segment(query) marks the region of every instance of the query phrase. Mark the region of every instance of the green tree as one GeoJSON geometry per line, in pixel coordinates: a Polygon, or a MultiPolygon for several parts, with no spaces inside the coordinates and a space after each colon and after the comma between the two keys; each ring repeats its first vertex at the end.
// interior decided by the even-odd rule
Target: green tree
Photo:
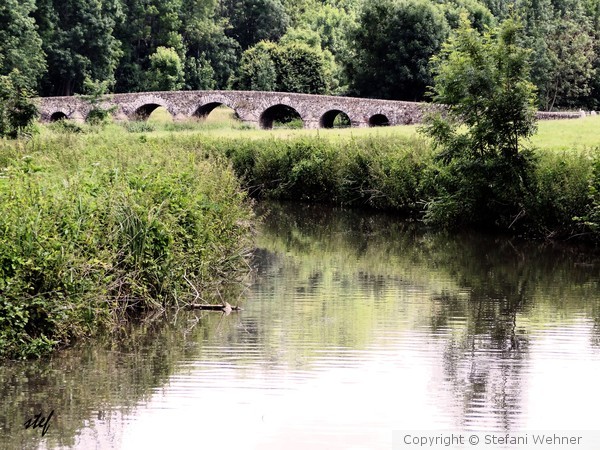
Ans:
{"type": "Polygon", "coordinates": [[[577,106],[586,103],[593,87],[597,54],[596,32],[593,27],[593,7],[587,10],[583,3],[578,0],[555,1],[549,0],[524,0],[521,4],[519,10],[524,19],[525,27],[525,45],[532,50],[531,63],[531,77],[539,92],[540,108],[551,111],[554,107],[577,106]]]}
{"type": "Polygon", "coordinates": [[[296,27],[300,25],[303,21],[306,14],[319,9],[321,2],[316,0],[280,0],[289,19],[289,27],[296,27]]]}
{"type": "Polygon", "coordinates": [[[285,35],[281,38],[280,43],[303,42],[323,53],[327,68],[327,79],[328,91],[333,94],[347,93],[348,87],[348,80],[343,62],[350,60],[351,51],[349,45],[348,34],[355,28],[357,15],[353,9],[327,1],[305,9],[295,22],[296,26],[288,28],[285,35]]]}
{"type": "Polygon", "coordinates": [[[590,94],[585,105],[589,108],[595,110],[600,109],[600,77],[597,75],[600,74],[600,0],[589,0],[586,4],[586,14],[589,18],[591,27],[593,31],[594,51],[593,69],[596,76],[592,77],[590,94]]]}
{"type": "Polygon", "coordinates": [[[210,90],[216,88],[215,72],[210,63],[203,54],[200,54],[198,58],[191,56],[186,57],[184,65],[184,76],[185,82],[183,88],[187,90],[210,90]]]}
{"type": "Polygon", "coordinates": [[[244,50],[263,40],[277,41],[285,32],[289,23],[289,18],[280,0],[222,0],[221,5],[221,14],[228,19],[231,26],[227,31],[227,35],[235,39],[244,50]]]}
{"type": "Polygon", "coordinates": [[[285,92],[296,92],[312,94],[322,94],[327,93],[328,88],[327,83],[327,72],[326,63],[322,53],[317,49],[310,47],[306,44],[293,42],[288,44],[277,46],[274,55],[274,62],[277,72],[277,90],[285,92]]]}
{"type": "Polygon", "coordinates": [[[486,5],[477,0],[452,0],[454,1],[445,2],[439,5],[444,13],[449,25],[453,29],[459,28],[460,17],[462,13],[466,13],[473,27],[482,33],[488,27],[492,27],[495,23],[496,19],[486,5]]]}
{"type": "Polygon", "coordinates": [[[541,108],[550,111],[557,105],[562,106],[577,106],[582,104],[591,91],[591,83],[595,74],[594,63],[596,56],[592,31],[587,21],[581,18],[577,19],[569,14],[552,21],[549,25],[545,40],[547,55],[547,70],[536,79],[540,94],[541,108]]]}
{"type": "Polygon", "coordinates": [[[178,90],[182,88],[184,84],[184,74],[183,65],[179,56],[174,48],[158,47],[155,52],[150,57],[150,67],[147,75],[148,79],[147,89],[151,91],[167,91],[178,90]]]}
{"type": "Polygon", "coordinates": [[[119,41],[114,37],[113,32],[116,25],[122,18],[122,14],[120,0],[38,0],[38,8],[35,15],[47,60],[48,70],[41,83],[43,95],[71,95],[76,92],[82,92],[84,80],[87,78],[114,83],[115,70],[122,54],[119,41]]]}
{"type": "Polygon", "coordinates": [[[123,44],[124,54],[117,71],[118,82],[115,89],[119,92],[130,92],[143,91],[149,83],[147,72],[150,67],[150,55],[155,54],[158,47],[165,47],[174,49],[180,59],[184,58],[184,44],[181,32],[182,26],[181,16],[183,4],[181,0],[122,0],[126,18],[115,31],[115,35],[123,44]]]}
{"type": "Polygon", "coordinates": [[[347,91],[347,81],[342,65],[338,63],[338,60],[331,51],[322,47],[322,37],[318,32],[308,28],[293,28],[288,30],[279,43],[280,46],[285,46],[293,44],[303,44],[313,49],[316,54],[320,56],[323,62],[323,68],[327,93],[338,94],[347,91]]]}
{"type": "Polygon", "coordinates": [[[524,150],[524,141],[535,132],[536,99],[534,86],[529,80],[528,50],[519,45],[521,24],[511,17],[499,27],[482,35],[472,28],[467,17],[462,15],[460,27],[432,60],[434,78],[433,101],[444,106],[445,114],[434,114],[427,119],[424,131],[432,140],[439,153],[439,159],[447,166],[439,176],[442,187],[436,199],[428,205],[426,220],[449,225],[473,224],[508,227],[524,214],[524,199],[529,188],[528,181],[533,165],[530,154],[524,150]]]}
{"type": "Polygon", "coordinates": [[[328,92],[328,65],[321,50],[304,43],[295,41],[278,44],[264,41],[245,51],[243,55],[239,74],[236,85],[239,89],[252,89],[272,91],[293,92],[315,94],[323,94],[328,92]]]}
{"type": "Polygon", "coordinates": [[[16,137],[21,133],[27,131],[39,114],[37,108],[32,101],[27,78],[21,75],[18,69],[14,69],[9,75],[0,75],[0,136],[16,137]]]}
{"type": "Polygon", "coordinates": [[[239,73],[236,82],[236,87],[243,90],[270,91],[275,91],[277,88],[277,72],[273,58],[277,46],[272,42],[262,41],[244,52],[241,59],[239,73]]]}
{"type": "Polygon", "coordinates": [[[377,0],[365,3],[358,19],[358,25],[351,38],[354,50],[347,62],[347,70],[352,92],[357,95],[370,97],[409,100],[419,100],[423,98],[427,87],[432,82],[429,70],[429,58],[438,52],[448,33],[448,25],[439,7],[425,0],[377,0]]]}
{"type": "Polygon", "coordinates": [[[80,96],[90,104],[91,108],[86,119],[87,122],[93,125],[101,125],[109,121],[111,114],[115,112],[117,108],[116,106],[105,108],[102,103],[109,90],[108,81],[103,82],[96,80],[85,79],[84,84],[84,89],[85,95],[80,96]]]}
{"type": "Polygon", "coordinates": [[[42,48],[42,42],[37,32],[34,19],[31,15],[35,8],[34,0],[4,0],[0,5],[0,50],[0,75],[7,76],[17,70],[19,75],[23,78],[22,83],[30,88],[35,88],[40,78],[46,69],[45,58],[42,48]]]}
{"type": "Polygon", "coordinates": [[[317,8],[309,10],[301,17],[301,23],[295,28],[303,28],[311,30],[316,33],[320,40],[321,48],[329,51],[335,56],[346,56],[348,52],[348,35],[355,25],[357,18],[355,12],[348,12],[343,8],[328,4],[324,4],[317,8]]]}
{"type": "Polygon", "coordinates": [[[181,12],[182,33],[185,50],[185,89],[224,89],[229,87],[234,76],[239,60],[240,46],[234,39],[226,35],[225,31],[228,26],[227,19],[217,16],[217,0],[184,0],[181,12]]]}

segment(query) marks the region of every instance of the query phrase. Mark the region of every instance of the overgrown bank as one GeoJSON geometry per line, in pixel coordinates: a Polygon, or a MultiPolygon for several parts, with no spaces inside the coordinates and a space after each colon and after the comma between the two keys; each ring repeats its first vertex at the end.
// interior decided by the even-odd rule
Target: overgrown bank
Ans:
{"type": "Polygon", "coordinates": [[[440,163],[426,140],[417,136],[375,136],[358,139],[335,140],[312,137],[283,140],[268,139],[259,141],[222,139],[211,143],[212,149],[223,151],[231,159],[234,169],[251,195],[260,198],[321,202],[394,211],[409,217],[420,219],[436,227],[474,226],[545,238],[569,239],[575,237],[598,240],[597,226],[600,218],[600,153],[598,147],[573,151],[536,151],[531,157],[533,166],[529,179],[523,181],[526,195],[513,200],[518,209],[504,209],[502,202],[512,195],[511,186],[504,186],[497,165],[472,167],[480,171],[473,176],[473,182],[456,202],[465,203],[452,205],[453,211],[459,211],[459,217],[430,214],[432,204],[447,193],[455,183],[456,170],[440,163]]]}
{"type": "MultiPolygon", "coordinates": [[[[249,197],[338,204],[355,207],[394,211],[409,217],[428,220],[427,209],[451,185],[452,169],[439,163],[427,139],[403,130],[358,135],[302,134],[278,138],[248,130],[237,130],[227,137],[192,130],[140,132],[114,124],[100,128],[57,125],[41,128],[41,134],[29,140],[0,141],[0,357],[35,356],[82,336],[115,326],[128,310],[140,310],[179,305],[218,293],[226,282],[237,280],[248,272],[245,261],[251,235],[249,197]]],[[[497,222],[484,224],[505,231],[539,237],[598,239],[600,216],[600,161],[597,147],[572,150],[543,149],[533,153],[534,170],[526,183],[526,195],[518,199],[519,211],[497,210],[504,214],[497,222]]],[[[489,184],[474,184],[472,191],[485,200],[489,184]]],[[[465,224],[472,223],[479,209],[465,210],[465,224]]]]}
{"type": "Polygon", "coordinates": [[[101,133],[93,136],[57,134],[26,141],[0,141],[0,321],[0,357],[38,356],[73,339],[116,326],[126,313],[175,305],[207,298],[224,289],[225,283],[237,280],[247,273],[246,259],[250,244],[250,206],[233,173],[224,161],[198,152],[182,152],[173,141],[147,142],[136,138],[117,143],[101,133]]]}

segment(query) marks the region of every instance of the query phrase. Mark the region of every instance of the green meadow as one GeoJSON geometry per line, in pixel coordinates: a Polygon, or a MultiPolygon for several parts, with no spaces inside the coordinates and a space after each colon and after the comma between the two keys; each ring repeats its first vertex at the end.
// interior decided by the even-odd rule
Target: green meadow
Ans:
{"type": "MultiPolygon", "coordinates": [[[[168,112],[162,108],[158,108],[151,116],[147,123],[151,125],[150,129],[155,136],[176,131],[192,133],[202,132],[212,137],[225,138],[232,138],[241,137],[249,139],[310,137],[316,136],[331,139],[347,139],[351,138],[389,136],[412,137],[418,135],[418,125],[370,128],[341,128],[310,130],[281,126],[272,130],[260,130],[248,127],[235,118],[233,110],[225,107],[218,107],[204,120],[193,120],[181,123],[173,122],[168,112]]],[[[538,133],[531,139],[530,146],[540,150],[581,150],[600,146],[600,115],[576,119],[552,120],[538,121],[538,133]]],[[[135,125],[131,127],[131,131],[135,131],[135,125]]]]}

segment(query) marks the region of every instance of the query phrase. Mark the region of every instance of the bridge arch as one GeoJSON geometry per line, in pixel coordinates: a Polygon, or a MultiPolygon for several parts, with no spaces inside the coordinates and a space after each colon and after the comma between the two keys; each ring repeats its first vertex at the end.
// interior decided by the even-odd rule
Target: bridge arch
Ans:
{"type": "Polygon", "coordinates": [[[54,122],[68,119],[68,115],[65,112],[61,111],[56,111],[51,114],[50,113],[49,120],[50,122],[54,122]]]}
{"type": "Polygon", "coordinates": [[[319,127],[324,128],[334,128],[336,119],[337,117],[340,122],[342,127],[351,127],[351,121],[347,113],[339,109],[333,109],[324,113],[321,117],[319,121],[319,127]]]}
{"type": "Polygon", "coordinates": [[[386,115],[379,113],[372,115],[369,119],[368,123],[370,127],[390,126],[390,122],[389,119],[386,115]]]}
{"type": "Polygon", "coordinates": [[[279,103],[269,107],[262,112],[259,119],[259,124],[260,128],[265,129],[273,129],[273,123],[277,120],[285,120],[291,118],[299,118],[302,122],[304,127],[305,122],[299,112],[294,108],[285,104],[279,103]]]}
{"type": "Polygon", "coordinates": [[[235,112],[236,116],[239,116],[234,106],[224,101],[211,101],[200,106],[193,112],[192,116],[196,117],[200,119],[206,119],[210,113],[215,109],[220,106],[224,106],[229,108],[235,112]]]}
{"type": "Polygon", "coordinates": [[[167,105],[162,104],[158,103],[145,103],[135,109],[134,114],[134,119],[146,121],[150,116],[157,108],[162,107],[166,109],[172,116],[172,114],[167,105]]]}
{"type": "MultiPolygon", "coordinates": [[[[170,100],[159,95],[146,94],[144,95],[135,96],[131,101],[120,102],[123,111],[131,120],[148,120],[149,116],[159,107],[165,108],[174,119],[176,115],[170,100]]],[[[134,94],[130,94],[126,96],[132,98],[134,94]]]]}

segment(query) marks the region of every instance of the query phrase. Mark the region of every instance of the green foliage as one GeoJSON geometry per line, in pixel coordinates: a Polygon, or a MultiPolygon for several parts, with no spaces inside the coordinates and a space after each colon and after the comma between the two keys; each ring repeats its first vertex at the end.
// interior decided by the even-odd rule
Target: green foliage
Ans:
{"type": "Polygon", "coordinates": [[[118,92],[137,92],[145,90],[154,80],[149,81],[146,74],[150,67],[150,56],[156,53],[158,47],[173,48],[181,60],[184,55],[184,47],[183,38],[180,32],[182,21],[180,14],[182,10],[182,0],[125,0],[124,5],[124,20],[119,23],[115,31],[116,38],[123,44],[124,54],[119,63],[117,70],[117,83],[114,89],[118,92]]]}
{"type": "Polygon", "coordinates": [[[549,62],[546,72],[536,80],[540,91],[540,99],[542,108],[548,111],[552,110],[555,106],[570,106],[581,104],[581,98],[587,97],[591,90],[591,82],[595,74],[593,66],[595,56],[594,37],[587,21],[567,15],[556,19],[549,24],[544,39],[547,45],[547,55],[549,62]]]}
{"type": "MultiPolygon", "coordinates": [[[[70,95],[84,92],[85,79],[98,80],[117,92],[137,92],[152,89],[229,89],[234,88],[327,93],[407,100],[421,100],[432,81],[429,65],[430,57],[438,52],[450,29],[458,27],[460,14],[465,13],[475,29],[481,32],[509,15],[509,3],[492,0],[458,0],[430,2],[426,0],[380,0],[365,2],[357,0],[94,0],[36,0],[8,1],[0,12],[0,23],[9,24],[0,31],[0,75],[6,75],[16,67],[27,80],[28,88],[35,88],[39,77],[48,69],[39,86],[42,95],[70,95]],[[270,59],[261,51],[247,53],[263,41],[273,42],[283,54],[283,62],[272,55],[270,59]],[[162,54],[160,47],[173,49],[180,61],[162,54]],[[307,46],[314,51],[311,55],[293,45],[307,46]],[[277,68],[280,61],[287,67],[277,68]]],[[[600,83],[595,75],[600,65],[600,8],[598,0],[520,0],[514,6],[524,18],[526,33],[521,42],[532,51],[532,79],[540,94],[540,107],[546,109],[584,106],[595,108],[600,102],[600,83]]]]}
{"type": "Polygon", "coordinates": [[[151,91],[168,91],[181,89],[184,83],[184,72],[181,60],[174,48],[158,47],[155,53],[151,54],[149,58],[150,62],[150,67],[147,75],[148,79],[147,84],[147,89],[151,91]]]}
{"type": "Polygon", "coordinates": [[[116,107],[106,108],[101,104],[108,90],[108,81],[101,82],[96,80],[85,79],[84,84],[84,90],[86,94],[83,98],[89,102],[91,106],[91,109],[86,118],[87,122],[93,125],[99,125],[105,123],[110,119],[111,115],[116,109],[116,107]]]}
{"type": "Polygon", "coordinates": [[[236,70],[239,59],[239,43],[224,33],[228,27],[227,20],[218,16],[218,2],[211,0],[184,0],[180,16],[182,25],[181,33],[185,47],[185,53],[186,89],[224,89],[229,87],[236,70]]]}
{"type": "Polygon", "coordinates": [[[539,107],[545,110],[575,106],[585,104],[593,86],[598,50],[596,39],[599,28],[594,18],[594,8],[582,1],[556,2],[548,0],[527,0],[520,3],[519,11],[524,18],[526,35],[524,41],[526,46],[532,50],[532,80],[539,90],[539,107]]]}
{"type": "Polygon", "coordinates": [[[593,163],[593,156],[599,152],[595,149],[591,151],[573,152],[545,152],[539,154],[533,178],[530,195],[525,199],[531,229],[537,234],[541,234],[547,237],[563,237],[582,233],[584,228],[578,218],[584,211],[588,211],[588,220],[594,213],[594,208],[589,205],[594,203],[589,194],[594,192],[594,188],[589,189],[597,180],[597,173],[598,165],[593,163]]]}
{"type": "Polygon", "coordinates": [[[71,120],[62,119],[49,124],[50,129],[54,132],[60,134],[80,134],[86,132],[85,126],[81,124],[75,122],[71,120]]]}
{"type": "Polygon", "coordinates": [[[243,52],[240,64],[239,73],[238,77],[236,81],[237,88],[244,90],[265,91],[273,91],[277,90],[277,71],[273,57],[276,49],[276,45],[270,42],[262,41],[243,52]]]}
{"type": "Polygon", "coordinates": [[[585,214],[575,216],[574,220],[585,227],[586,231],[590,232],[597,240],[600,235],[600,148],[595,148],[594,150],[591,169],[587,174],[587,206],[585,214]]]}
{"type": "Polygon", "coordinates": [[[301,138],[288,141],[263,140],[250,142],[241,140],[219,141],[214,144],[230,158],[235,171],[254,196],[278,199],[334,203],[399,211],[408,214],[418,212],[421,187],[431,155],[426,151],[427,145],[419,139],[378,138],[333,142],[327,139],[311,138],[301,138]]]}
{"type": "Polygon", "coordinates": [[[484,32],[487,28],[491,27],[496,23],[496,19],[485,4],[482,3],[477,0],[454,0],[440,5],[449,25],[453,29],[460,27],[460,18],[461,14],[465,13],[473,27],[480,32],[484,32]]]}
{"type": "Polygon", "coordinates": [[[111,86],[115,81],[115,72],[119,59],[122,55],[121,43],[114,35],[115,28],[122,19],[121,2],[117,0],[92,1],[84,0],[38,0],[35,16],[47,58],[48,72],[41,81],[42,95],[71,95],[76,92],[82,92],[84,80],[88,78],[108,82],[111,86]]]}
{"type": "Polygon", "coordinates": [[[274,61],[277,72],[277,82],[278,90],[285,92],[296,92],[312,94],[322,94],[326,93],[328,88],[327,83],[326,64],[322,52],[305,44],[299,43],[292,43],[278,46],[274,55],[274,61]]]}
{"type": "Polygon", "coordinates": [[[271,91],[296,92],[314,94],[322,94],[328,91],[328,78],[327,63],[321,50],[303,43],[291,42],[278,45],[270,42],[260,42],[255,46],[245,51],[242,57],[239,77],[236,83],[238,88],[271,91]]]}
{"type": "Polygon", "coordinates": [[[599,151],[538,151],[534,157],[528,152],[520,153],[517,160],[498,157],[457,159],[446,165],[431,148],[429,142],[422,139],[393,135],[343,139],[332,139],[306,136],[293,139],[223,139],[208,141],[215,152],[223,152],[231,161],[234,170],[252,196],[262,198],[336,204],[381,209],[416,217],[426,217],[429,222],[438,226],[452,226],[460,223],[475,226],[508,228],[537,237],[560,238],[581,235],[586,226],[593,232],[584,236],[595,239],[599,234],[600,200],[599,164],[594,168],[590,157],[599,151]]]}
{"type": "Polygon", "coordinates": [[[146,121],[128,121],[123,124],[126,130],[131,133],[140,133],[151,132],[155,131],[156,127],[155,125],[146,121]]]}
{"type": "Polygon", "coordinates": [[[354,52],[349,58],[347,68],[352,92],[362,96],[381,98],[409,100],[419,100],[423,98],[427,86],[431,84],[429,69],[429,59],[439,51],[448,34],[448,25],[439,7],[432,3],[424,0],[378,0],[371,2],[366,2],[360,14],[357,27],[351,36],[354,52]]]}
{"type": "Polygon", "coordinates": [[[69,343],[72,339],[96,332],[99,328],[115,326],[125,312],[163,307],[191,301],[198,295],[208,299],[212,290],[243,272],[248,234],[249,210],[233,176],[225,165],[201,153],[173,150],[170,140],[148,145],[135,140],[115,145],[106,131],[91,146],[85,136],[63,135],[36,141],[31,156],[21,142],[3,143],[0,184],[0,290],[0,356],[35,356],[55,346],[69,343]]]}
{"type": "Polygon", "coordinates": [[[289,18],[280,0],[224,0],[220,3],[221,9],[221,14],[228,19],[231,26],[226,30],[227,34],[238,42],[242,50],[244,50],[263,40],[277,41],[285,32],[288,26],[289,18]]]}
{"type": "Polygon", "coordinates": [[[31,13],[35,8],[34,0],[5,0],[0,5],[0,22],[2,26],[0,30],[0,76],[6,76],[17,70],[22,78],[21,84],[25,87],[31,89],[35,88],[40,78],[46,70],[45,56],[42,49],[42,42],[37,32],[31,13]]]}
{"type": "Polygon", "coordinates": [[[208,60],[203,55],[198,58],[191,56],[187,57],[184,64],[185,80],[184,90],[210,90],[215,88],[216,84],[214,70],[208,60]]]}
{"type": "Polygon", "coordinates": [[[0,136],[16,137],[20,134],[30,131],[34,120],[38,117],[38,109],[31,99],[31,93],[27,87],[28,83],[18,70],[14,70],[8,75],[0,75],[0,136]]]}
{"type": "Polygon", "coordinates": [[[342,66],[338,63],[338,59],[330,50],[322,48],[322,43],[319,35],[317,32],[307,28],[296,28],[294,29],[288,29],[288,31],[281,39],[279,45],[284,46],[295,44],[303,44],[311,48],[321,57],[323,64],[323,70],[327,87],[327,93],[334,94],[344,93],[347,89],[347,81],[342,66]]]}
{"type": "Polygon", "coordinates": [[[432,95],[434,102],[445,105],[446,118],[436,114],[431,117],[427,130],[436,145],[443,150],[443,158],[448,161],[465,155],[471,157],[501,156],[508,157],[517,155],[523,139],[532,136],[535,131],[535,89],[528,78],[528,51],[518,45],[520,26],[514,19],[507,19],[496,31],[488,31],[482,36],[472,28],[464,15],[461,26],[444,46],[440,54],[432,59],[435,86],[432,95]]]}
{"type": "Polygon", "coordinates": [[[530,154],[522,151],[523,140],[532,136],[536,129],[535,118],[535,90],[529,80],[527,59],[529,52],[518,45],[520,26],[513,18],[508,19],[496,30],[487,32],[482,36],[472,28],[467,18],[463,15],[460,27],[444,46],[440,54],[432,59],[435,84],[433,98],[435,102],[444,105],[444,114],[432,114],[427,120],[424,132],[431,137],[445,166],[439,175],[439,195],[428,205],[426,220],[432,223],[449,225],[474,224],[489,226],[511,227],[524,213],[522,199],[527,193],[534,164],[530,154]]]}

